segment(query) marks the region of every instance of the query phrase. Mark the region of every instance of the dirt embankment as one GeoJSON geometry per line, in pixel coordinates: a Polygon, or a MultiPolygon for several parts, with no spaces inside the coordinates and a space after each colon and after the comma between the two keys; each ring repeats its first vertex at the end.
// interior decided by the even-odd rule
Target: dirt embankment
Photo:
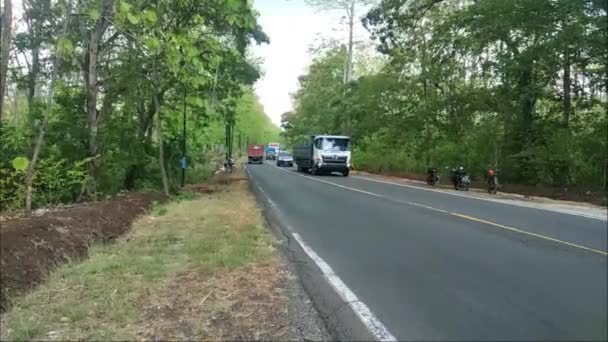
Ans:
{"type": "Polygon", "coordinates": [[[50,270],[57,265],[68,261],[85,257],[90,244],[95,241],[105,241],[114,239],[128,230],[133,220],[147,209],[153,201],[162,201],[164,197],[157,193],[128,193],[121,194],[110,200],[85,204],[46,213],[38,217],[15,219],[2,222],[0,230],[0,312],[6,308],[9,296],[30,289],[42,282],[50,270]]]}
{"type": "MultiPolygon", "coordinates": [[[[517,194],[527,196],[544,197],[559,200],[581,202],[585,202],[603,206],[608,206],[608,197],[605,191],[591,190],[585,188],[575,187],[553,187],[545,185],[529,185],[505,183],[501,185],[501,192],[517,194]]],[[[426,175],[423,175],[410,172],[371,172],[369,173],[385,176],[409,179],[426,182],[426,175]]],[[[473,187],[482,189],[487,188],[487,184],[484,180],[474,179],[471,185],[473,187]]],[[[441,182],[440,186],[451,187],[448,175],[441,175],[441,182]]],[[[367,172],[367,170],[360,170],[367,172]]]]}

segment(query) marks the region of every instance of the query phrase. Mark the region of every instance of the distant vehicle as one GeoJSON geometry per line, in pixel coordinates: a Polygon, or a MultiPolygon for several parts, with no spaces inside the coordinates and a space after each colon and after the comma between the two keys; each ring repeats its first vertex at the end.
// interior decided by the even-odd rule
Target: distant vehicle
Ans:
{"type": "Polygon", "coordinates": [[[266,153],[266,160],[276,160],[276,151],[275,149],[271,147],[267,147],[266,150],[265,155],[266,153]]]}
{"type": "Polygon", "coordinates": [[[314,175],[324,172],[340,172],[344,176],[348,176],[349,172],[351,159],[350,144],[350,137],[346,136],[322,135],[315,135],[310,137],[309,141],[303,144],[297,145],[294,149],[293,155],[299,172],[307,171],[314,175]]]}
{"type": "Polygon", "coordinates": [[[269,143],[268,144],[268,148],[270,148],[274,149],[275,153],[275,154],[279,152],[280,150],[280,144],[278,143],[271,142],[269,143]]]}
{"type": "Polygon", "coordinates": [[[277,157],[277,161],[276,163],[278,167],[283,166],[292,167],[294,161],[293,157],[289,152],[285,151],[280,151],[277,157]]]}
{"type": "Polygon", "coordinates": [[[248,158],[248,162],[249,164],[256,163],[263,164],[264,146],[262,145],[255,144],[251,144],[247,146],[248,158]]]}

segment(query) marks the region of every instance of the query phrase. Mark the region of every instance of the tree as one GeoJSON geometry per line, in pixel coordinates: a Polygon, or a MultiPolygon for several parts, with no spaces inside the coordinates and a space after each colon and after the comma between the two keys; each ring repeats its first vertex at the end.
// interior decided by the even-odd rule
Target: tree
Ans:
{"type": "Polygon", "coordinates": [[[11,49],[12,19],[12,7],[11,0],[4,0],[4,6],[2,15],[1,32],[1,40],[2,42],[0,50],[0,125],[2,125],[2,120],[4,105],[4,99],[6,91],[7,79],[7,74],[9,59],[9,54],[11,49]]]}
{"type": "Polygon", "coordinates": [[[411,1],[383,0],[366,15],[363,22],[388,62],[361,74],[357,79],[342,87],[332,77],[339,69],[335,56],[348,56],[348,52],[334,49],[318,57],[300,79],[300,85],[294,97],[294,111],[283,116],[284,135],[292,140],[311,131],[336,131],[335,122],[348,115],[351,125],[355,165],[375,171],[424,172],[428,166],[468,166],[474,177],[483,175],[489,166],[501,167],[504,181],[544,185],[604,187],[607,177],[603,127],[607,124],[606,103],[606,65],[608,47],[600,41],[607,38],[607,9],[604,2],[558,0],[468,1],[416,0],[411,1]]]}
{"type": "Polygon", "coordinates": [[[223,142],[215,134],[217,125],[229,124],[232,128],[229,141],[233,141],[236,133],[266,137],[271,130],[265,125],[255,127],[239,126],[241,118],[249,115],[248,110],[254,110],[259,121],[262,110],[249,101],[250,87],[259,76],[258,66],[246,56],[251,42],[261,43],[269,40],[257,23],[257,15],[249,3],[236,0],[227,1],[187,2],[137,0],[78,1],[69,25],[65,20],[65,3],[46,0],[26,0],[23,21],[26,25],[18,27],[14,41],[18,58],[10,63],[9,71],[16,93],[15,103],[27,99],[27,110],[23,120],[14,121],[2,128],[1,143],[0,174],[11,176],[9,181],[0,183],[0,207],[21,206],[27,201],[27,208],[86,198],[94,200],[97,194],[110,195],[122,189],[155,188],[170,194],[174,189],[173,180],[179,171],[178,163],[185,144],[187,150],[192,151],[190,181],[195,181],[207,174],[211,164],[210,147],[223,142]],[[26,174],[12,167],[12,159],[32,156],[26,174]],[[44,95],[46,104],[37,101],[44,95]],[[187,134],[182,134],[185,123],[187,134]],[[244,108],[241,103],[251,103],[244,108]]]}
{"type": "Polygon", "coordinates": [[[58,38],[55,49],[52,73],[51,73],[48,93],[46,99],[46,106],[45,106],[42,119],[32,155],[31,160],[27,169],[25,185],[26,189],[25,202],[25,214],[28,218],[31,214],[32,196],[33,187],[32,186],[35,174],[34,174],[38,159],[49,123],[50,118],[50,114],[54,100],[54,92],[56,84],[58,72],[62,58],[62,56],[69,55],[71,51],[70,45],[66,39],[70,18],[71,20],[72,6],[71,1],[67,3],[65,10],[65,17],[62,30],[58,38]]]}

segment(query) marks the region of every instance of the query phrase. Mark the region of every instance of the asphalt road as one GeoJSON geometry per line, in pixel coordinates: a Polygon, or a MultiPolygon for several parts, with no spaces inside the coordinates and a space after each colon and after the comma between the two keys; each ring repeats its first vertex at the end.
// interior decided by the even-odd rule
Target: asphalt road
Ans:
{"type": "Polygon", "coordinates": [[[267,164],[248,166],[249,173],[281,212],[291,229],[299,234],[369,308],[398,340],[608,340],[607,237],[606,222],[589,218],[450,195],[438,192],[380,183],[354,177],[312,176],[267,164]]]}

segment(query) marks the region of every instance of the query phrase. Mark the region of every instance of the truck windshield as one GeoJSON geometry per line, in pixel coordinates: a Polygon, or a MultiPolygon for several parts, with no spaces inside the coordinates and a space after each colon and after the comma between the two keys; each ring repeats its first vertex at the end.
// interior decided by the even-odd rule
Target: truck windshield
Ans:
{"type": "Polygon", "coordinates": [[[339,138],[321,138],[316,141],[316,147],[324,151],[348,151],[350,146],[349,139],[339,138]]]}

